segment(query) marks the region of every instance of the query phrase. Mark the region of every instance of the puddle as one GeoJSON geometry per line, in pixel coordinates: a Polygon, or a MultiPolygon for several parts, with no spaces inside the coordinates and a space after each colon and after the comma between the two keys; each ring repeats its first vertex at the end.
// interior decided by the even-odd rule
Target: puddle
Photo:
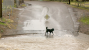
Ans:
{"type": "Polygon", "coordinates": [[[28,22],[28,20],[24,22],[24,25],[23,30],[45,30],[45,21],[43,20],[29,20],[28,22]]]}

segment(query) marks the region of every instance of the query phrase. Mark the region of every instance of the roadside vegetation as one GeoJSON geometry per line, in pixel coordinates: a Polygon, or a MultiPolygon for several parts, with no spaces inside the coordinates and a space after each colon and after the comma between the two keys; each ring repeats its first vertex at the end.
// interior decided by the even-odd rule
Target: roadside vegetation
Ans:
{"type": "Polygon", "coordinates": [[[6,29],[15,29],[16,28],[15,25],[11,24],[15,22],[11,19],[2,18],[2,20],[0,17],[0,36],[1,38],[1,34],[5,33],[6,31],[6,29]]]}
{"type": "MultiPolygon", "coordinates": [[[[89,35],[89,1],[84,1],[86,0],[82,1],[83,0],[79,1],[80,0],[76,1],[74,0],[70,2],[70,6],[76,9],[78,10],[76,11],[78,11],[84,14],[85,15],[81,15],[80,13],[80,16],[78,20],[80,24],[79,25],[79,32],[89,35]]],[[[67,4],[69,3],[67,2],[62,2],[67,4]]]]}
{"type": "Polygon", "coordinates": [[[80,24],[79,28],[79,32],[89,35],[89,16],[85,17],[81,17],[79,20],[80,24]]]}
{"type": "Polygon", "coordinates": [[[87,17],[82,17],[80,18],[80,22],[85,23],[83,24],[88,24],[89,26],[89,16],[85,16],[87,17]]]}
{"type": "Polygon", "coordinates": [[[88,10],[89,12],[89,2],[71,2],[72,7],[81,9],[86,10],[88,10]]]}
{"type": "Polygon", "coordinates": [[[78,2],[74,1],[76,2],[71,2],[71,5],[74,5],[84,7],[89,7],[89,2],[78,2]]]}
{"type": "Polygon", "coordinates": [[[84,7],[80,7],[72,5],[72,7],[80,9],[89,11],[89,9],[84,7]]]}
{"type": "Polygon", "coordinates": [[[19,11],[17,9],[14,9],[14,8],[23,8],[23,7],[26,7],[26,4],[24,4],[24,0],[22,0],[22,2],[20,0],[18,1],[18,0],[13,0],[13,1],[9,0],[9,2],[7,2],[7,0],[2,0],[2,17],[0,18],[0,37],[5,34],[9,34],[7,32],[11,33],[9,31],[12,31],[13,32],[13,30],[16,30],[17,27],[17,24],[18,24],[18,16],[17,15],[18,15],[19,11]],[[11,4],[8,3],[13,2],[11,4]],[[5,3],[6,1],[7,3],[5,3]],[[9,31],[6,30],[9,30],[9,31]],[[6,5],[6,4],[8,4],[6,5]]]}

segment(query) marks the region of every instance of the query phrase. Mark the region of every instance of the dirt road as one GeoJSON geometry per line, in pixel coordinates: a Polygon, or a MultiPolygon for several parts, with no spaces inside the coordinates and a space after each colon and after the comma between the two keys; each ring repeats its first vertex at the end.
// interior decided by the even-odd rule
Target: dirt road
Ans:
{"type": "Polygon", "coordinates": [[[72,10],[74,9],[65,4],[56,2],[40,2],[32,1],[28,1],[24,3],[28,4],[26,5],[28,6],[22,9],[18,9],[22,11],[20,12],[19,17],[19,22],[18,27],[19,33],[30,33],[37,32],[35,33],[39,32],[37,33],[43,33],[45,29],[46,27],[50,28],[54,28],[56,30],[55,33],[58,33],[62,31],[66,31],[71,33],[72,32],[77,32],[78,28],[78,23],[76,18],[74,14],[75,14],[74,10],[72,10]],[[49,17],[49,18],[47,21],[45,18],[46,15],[50,16],[49,17]],[[39,30],[43,31],[43,32],[37,31],[39,30]],[[34,30],[36,31],[31,31],[34,30]],[[30,4],[32,5],[29,5],[30,4]],[[29,31],[26,31],[27,30],[29,31]]]}
{"type": "Polygon", "coordinates": [[[18,28],[18,33],[16,34],[22,34],[29,33],[25,35],[19,35],[6,37],[2,37],[0,40],[0,50],[88,50],[89,48],[89,35],[87,35],[80,33],[76,33],[76,32],[78,28],[78,22],[77,22],[74,14],[76,13],[72,8],[68,7],[68,5],[62,3],[56,2],[42,2],[32,1],[32,2],[27,1],[24,3],[28,4],[32,4],[32,6],[30,6],[28,5],[27,7],[23,8],[19,8],[19,10],[21,10],[19,15],[19,19],[18,23],[19,21],[18,28]],[[54,35],[50,34],[52,35],[49,34],[45,36],[45,27],[52,28],[53,26],[54,30],[55,28],[54,35]],[[51,17],[47,20],[44,18],[46,14],[47,14],[51,17]],[[34,33],[36,34],[33,34],[34,33]]]}

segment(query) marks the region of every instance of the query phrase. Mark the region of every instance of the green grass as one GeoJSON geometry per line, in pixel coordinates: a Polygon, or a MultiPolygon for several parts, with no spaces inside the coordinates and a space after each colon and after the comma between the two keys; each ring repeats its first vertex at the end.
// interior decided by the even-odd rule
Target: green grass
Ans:
{"type": "Polygon", "coordinates": [[[0,21],[0,25],[5,25],[6,27],[6,24],[1,22],[0,21]]]}
{"type": "MultiPolygon", "coordinates": [[[[81,9],[86,10],[88,10],[89,12],[89,2],[80,2],[73,1],[75,2],[71,2],[70,5],[72,5],[72,7],[81,9]],[[78,8],[78,3],[79,3],[79,7],[78,8]],[[80,4],[81,4],[81,5],[80,6],[80,4]]],[[[62,3],[66,3],[68,2],[64,2],[62,3]]]]}
{"type": "Polygon", "coordinates": [[[5,22],[6,19],[4,18],[1,19],[0,17],[0,21],[1,21],[3,21],[3,22],[1,22],[0,23],[0,25],[5,25],[7,24],[3,23],[4,22],[5,22]]]}
{"type": "Polygon", "coordinates": [[[3,7],[2,11],[6,10],[4,9],[3,7]]]}
{"type": "Polygon", "coordinates": [[[89,8],[89,5],[86,5],[84,6],[89,8]]]}
{"type": "Polygon", "coordinates": [[[14,5],[15,9],[17,7],[15,3],[14,5]]]}
{"type": "Polygon", "coordinates": [[[3,18],[2,21],[5,21],[7,19],[3,18]]]}
{"type": "Polygon", "coordinates": [[[88,24],[89,24],[89,16],[87,17],[81,17],[80,21],[83,23],[88,24]]]}
{"type": "Polygon", "coordinates": [[[16,5],[13,6],[16,8],[16,5]]]}
{"type": "Polygon", "coordinates": [[[0,21],[5,21],[7,19],[3,18],[1,19],[0,17],[0,21]]]}
{"type": "Polygon", "coordinates": [[[80,6],[80,4],[85,7],[89,7],[89,2],[71,2],[71,5],[76,5],[77,7],[79,3],[80,6]]]}
{"type": "Polygon", "coordinates": [[[89,10],[88,7],[89,9],[89,2],[72,2],[71,3],[72,6],[80,9],[89,10]],[[79,7],[78,8],[78,3],[79,3],[79,7]]]}
{"type": "Polygon", "coordinates": [[[89,4],[89,2],[85,2],[85,4],[89,4]]]}
{"type": "Polygon", "coordinates": [[[85,4],[89,4],[89,2],[77,2],[75,1],[70,3],[78,3],[85,4]]]}

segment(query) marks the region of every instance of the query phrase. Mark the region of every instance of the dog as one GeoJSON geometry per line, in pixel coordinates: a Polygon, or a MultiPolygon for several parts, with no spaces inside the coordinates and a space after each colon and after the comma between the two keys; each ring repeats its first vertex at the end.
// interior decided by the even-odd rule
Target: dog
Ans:
{"type": "Polygon", "coordinates": [[[53,35],[54,28],[50,29],[49,30],[47,26],[46,29],[46,31],[45,36],[47,32],[47,35],[49,31],[51,35],[51,32],[53,35]]]}

